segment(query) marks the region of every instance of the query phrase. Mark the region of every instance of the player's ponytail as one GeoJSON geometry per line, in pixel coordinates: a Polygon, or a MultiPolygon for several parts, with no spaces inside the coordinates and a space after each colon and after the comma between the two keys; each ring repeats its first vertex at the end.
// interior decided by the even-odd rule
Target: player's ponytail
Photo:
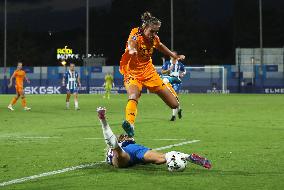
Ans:
{"type": "Polygon", "coordinates": [[[141,15],[142,25],[143,28],[149,25],[161,25],[161,21],[157,18],[153,16],[152,15],[150,12],[147,11],[145,12],[141,15]]]}

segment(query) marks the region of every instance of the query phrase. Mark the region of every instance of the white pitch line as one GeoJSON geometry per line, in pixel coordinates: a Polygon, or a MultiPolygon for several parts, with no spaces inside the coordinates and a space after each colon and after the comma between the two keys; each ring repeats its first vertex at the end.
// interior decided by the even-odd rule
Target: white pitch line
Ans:
{"type": "MultiPolygon", "coordinates": [[[[64,137],[53,136],[55,137],[43,136],[0,136],[0,138],[18,139],[60,139],[64,137]]],[[[184,141],[188,139],[176,139],[166,138],[164,139],[142,139],[145,140],[162,141],[184,141]]],[[[84,138],[82,139],[89,140],[104,140],[104,138],[101,138],[91,137],[89,138],[84,138]]]]}
{"type": "MultiPolygon", "coordinates": [[[[58,170],[47,172],[36,175],[25,177],[8,181],[0,183],[0,187],[2,187],[10,185],[24,182],[40,178],[50,176],[67,172],[91,167],[104,163],[106,161],[99,161],[99,162],[87,164],[75,166],[70,167],[58,170]]],[[[190,141],[187,141],[179,143],[166,146],[158,148],[152,149],[155,150],[161,150],[168,149],[174,147],[180,146],[197,142],[201,141],[199,140],[194,140],[190,141]]]]}
{"type": "Polygon", "coordinates": [[[201,140],[194,140],[190,141],[187,141],[180,143],[175,144],[162,147],[154,149],[155,150],[161,150],[168,149],[174,147],[181,146],[187,144],[196,143],[194,142],[198,142],[201,140]]]}
{"type": "Polygon", "coordinates": [[[36,137],[30,136],[31,137],[27,136],[0,136],[0,138],[7,138],[22,139],[50,139],[57,138],[55,139],[61,138],[63,137],[58,137],[54,136],[56,137],[40,136],[36,137]]]}
{"type": "Polygon", "coordinates": [[[184,141],[187,139],[146,139],[148,140],[161,141],[184,141]]]}
{"type": "MultiPolygon", "coordinates": [[[[187,139],[171,139],[168,138],[164,139],[144,139],[142,140],[146,140],[161,141],[184,141],[187,139]]],[[[83,139],[90,140],[104,140],[104,138],[85,138],[83,139]]]]}
{"type": "Polygon", "coordinates": [[[0,184],[0,188],[1,186],[3,187],[9,185],[25,182],[25,181],[29,181],[35,179],[44,177],[58,174],[67,172],[90,167],[97,165],[98,165],[105,162],[106,161],[102,161],[98,162],[89,164],[75,166],[54,171],[43,173],[36,175],[25,177],[4,182],[0,184]]]}

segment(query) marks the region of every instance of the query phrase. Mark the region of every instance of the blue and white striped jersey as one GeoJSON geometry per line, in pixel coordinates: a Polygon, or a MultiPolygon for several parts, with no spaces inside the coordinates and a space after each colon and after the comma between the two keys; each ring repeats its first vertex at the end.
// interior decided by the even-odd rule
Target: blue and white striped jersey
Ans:
{"type": "MultiPolygon", "coordinates": [[[[174,66],[169,75],[172,76],[174,76],[179,78],[180,74],[180,72],[186,72],[186,70],[184,66],[181,62],[178,61],[175,65],[174,63],[174,66]]],[[[171,60],[169,61],[167,61],[163,64],[162,69],[164,70],[168,70],[171,66],[172,65],[171,60]]]]}
{"type": "Polygon", "coordinates": [[[65,77],[66,87],[67,90],[73,90],[77,89],[78,85],[78,79],[79,75],[77,71],[73,71],[73,72],[70,70],[66,72],[64,76],[65,77]]]}

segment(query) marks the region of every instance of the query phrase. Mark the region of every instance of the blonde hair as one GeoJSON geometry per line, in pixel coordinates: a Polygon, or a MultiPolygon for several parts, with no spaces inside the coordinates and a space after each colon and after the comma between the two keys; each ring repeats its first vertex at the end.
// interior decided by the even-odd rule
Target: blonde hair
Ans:
{"type": "Polygon", "coordinates": [[[150,25],[161,25],[161,21],[157,18],[153,16],[152,15],[150,12],[147,11],[145,12],[141,15],[142,25],[143,28],[150,25]]]}

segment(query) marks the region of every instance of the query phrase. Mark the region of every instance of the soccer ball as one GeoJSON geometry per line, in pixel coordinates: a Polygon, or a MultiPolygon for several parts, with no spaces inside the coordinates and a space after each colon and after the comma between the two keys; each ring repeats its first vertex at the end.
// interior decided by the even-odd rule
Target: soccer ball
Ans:
{"type": "Polygon", "coordinates": [[[181,172],[185,170],[183,169],[185,169],[187,165],[187,160],[182,156],[183,155],[177,152],[174,153],[168,158],[167,163],[168,170],[171,172],[181,172]]]}

